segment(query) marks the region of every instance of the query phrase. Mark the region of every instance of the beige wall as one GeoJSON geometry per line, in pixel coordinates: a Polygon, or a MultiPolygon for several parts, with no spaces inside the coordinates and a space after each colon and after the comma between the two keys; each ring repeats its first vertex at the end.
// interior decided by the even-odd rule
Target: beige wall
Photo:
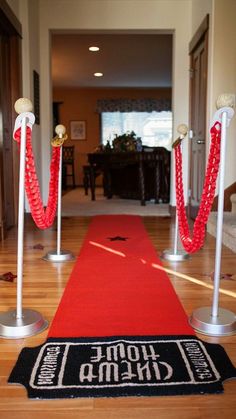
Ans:
{"type": "Polygon", "coordinates": [[[76,182],[77,186],[82,184],[82,171],[83,165],[87,164],[87,153],[91,152],[99,145],[100,139],[100,126],[99,115],[96,111],[97,99],[122,98],[133,98],[131,99],[152,97],[153,98],[171,98],[171,89],[87,89],[79,89],[55,88],[53,91],[53,101],[64,102],[60,106],[60,123],[66,126],[69,137],[65,145],[75,145],[75,162],[76,182]],[[86,141],[74,141],[70,140],[70,120],[86,120],[86,130],[87,132],[86,141]]]}
{"type": "MultiPolygon", "coordinates": [[[[20,19],[26,34],[24,41],[23,59],[24,65],[24,94],[32,99],[31,84],[30,80],[33,68],[33,59],[30,55],[30,42],[34,42],[32,37],[38,35],[32,33],[27,22],[29,13],[34,12],[34,17],[39,16],[39,32],[40,42],[39,46],[40,62],[41,123],[40,129],[41,133],[41,164],[43,199],[46,205],[48,191],[50,156],[50,139],[52,135],[52,91],[50,65],[50,30],[72,30],[89,32],[90,31],[111,31],[115,33],[122,31],[132,31],[137,33],[148,32],[168,31],[174,34],[173,68],[173,88],[172,93],[173,115],[173,137],[177,136],[177,126],[181,123],[188,123],[188,46],[191,30],[191,0],[67,0],[18,0],[22,13],[20,19]],[[39,14],[36,6],[39,5],[39,14]]],[[[184,167],[188,167],[188,144],[186,143],[183,150],[184,160],[184,167]]],[[[187,170],[184,170],[185,196],[187,193],[187,170]]],[[[174,192],[172,187],[171,199],[174,203],[174,192]]],[[[17,8],[18,2],[11,1],[17,8]]],[[[34,52],[37,53],[37,46],[35,46],[34,52]]]]}
{"type": "MultiPolygon", "coordinates": [[[[41,155],[41,166],[43,177],[43,195],[45,203],[47,198],[50,156],[50,139],[52,135],[52,115],[51,111],[52,93],[50,70],[50,30],[57,29],[83,31],[88,32],[92,30],[99,31],[133,31],[138,33],[147,31],[171,30],[174,34],[173,69],[173,88],[172,101],[174,114],[173,137],[176,137],[176,129],[179,123],[188,123],[188,99],[189,89],[188,70],[189,66],[188,45],[191,38],[207,12],[210,16],[209,55],[208,92],[207,91],[208,111],[207,119],[209,124],[215,108],[215,100],[219,94],[226,91],[235,93],[236,89],[235,82],[235,51],[234,41],[236,34],[235,16],[236,0],[86,0],[7,0],[9,4],[22,23],[24,36],[23,43],[24,95],[29,95],[32,100],[32,86],[31,75],[38,58],[40,63],[41,109],[40,141],[41,155]],[[39,17],[39,28],[35,25],[29,25],[28,20],[29,15],[35,19],[39,17]],[[39,49],[36,39],[39,35],[39,49]]],[[[235,140],[236,134],[235,117],[229,129],[229,138],[227,152],[228,169],[226,175],[226,185],[233,183],[236,178],[236,167],[233,160],[236,149],[235,140]]],[[[184,160],[184,172],[185,192],[188,182],[188,144],[183,148],[184,160]]],[[[175,203],[173,186],[170,201],[175,203]]],[[[172,170],[172,186],[174,184],[172,170]]]]}

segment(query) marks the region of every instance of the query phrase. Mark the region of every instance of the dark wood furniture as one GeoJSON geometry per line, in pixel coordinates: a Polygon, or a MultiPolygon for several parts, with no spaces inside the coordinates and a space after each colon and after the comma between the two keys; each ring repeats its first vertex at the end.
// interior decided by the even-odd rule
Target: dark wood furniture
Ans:
{"type": "MultiPolygon", "coordinates": [[[[89,188],[91,188],[91,168],[89,164],[83,166],[83,183],[85,194],[86,195],[88,195],[89,188]]],[[[95,183],[96,178],[102,174],[102,171],[98,168],[97,170],[94,166],[93,175],[93,181],[94,185],[95,183]]]]}
{"type": "Polygon", "coordinates": [[[74,159],[74,146],[63,146],[62,149],[62,189],[66,189],[68,185],[67,182],[67,177],[72,178],[72,186],[74,189],[76,185],[75,182],[75,178],[74,159]]]}
{"type": "Polygon", "coordinates": [[[135,199],[139,199],[143,206],[147,200],[154,199],[156,203],[163,202],[169,202],[170,184],[170,157],[171,153],[163,147],[158,147],[147,151],[137,152],[98,152],[88,154],[88,161],[90,165],[90,176],[91,198],[95,201],[95,174],[98,169],[103,171],[103,178],[104,192],[105,196],[109,199],[114,195],[118,195],[122,198],[135,199]]]}

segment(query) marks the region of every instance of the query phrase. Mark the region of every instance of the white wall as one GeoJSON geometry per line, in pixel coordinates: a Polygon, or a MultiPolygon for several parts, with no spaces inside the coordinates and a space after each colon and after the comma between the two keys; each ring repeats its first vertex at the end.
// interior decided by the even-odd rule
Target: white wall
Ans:
{"type": "MultiPolygon", "coordinates": [[[[236,0],[192,0],[192,36],[207,13],[211,14],[210,15],[209,42],[208,61],[208,78],[207,101],[207,125],[208,133],[211,119],[216,110],[216,101],[219,95],[223,93],[236,93],[236,50],[235,46],[236,32],[236,0]]],[[[227,166],[225,176],[225,189],[236,181],[236,167],[235,163],[236,147],[236,117],[234,117],[227,132],[227,143],[226,158],[227,166]]],[[[209,134],[208,136],[208,144],[209,142],[209,134]]]]}
{"type": "Polygon", "coordinates": [[[21,0],[6,0],[8,4],[18,19],[19,21],[20,19],[19,13],[20,9],[19,2],[21,0]]]}
{"type": "MultiPolygon", "coordinates": [[[[236,0],[215,0],[214,3],[215,7],[214,22],[213,69],[212,78],[212,102],[216,100],[219,95],[223,93],[236,93],[236,49],[235,45],[236,33],[236,0]]],[[[236,116],[234,116],[229,128],[227,136],[226,159],[225,187],[227,187],[236,181],[236,116]]]]}
{"type": "MultiPolygon", "coordinates": [[[[50,60],[50,29],[57,29],[87,31],[95,30],[100,31],[104,30],[117,31],[121,30],[146,31],[170,30],[174,32],[173,83],[173,108],[174,114],[173,139],[177,136],[176,129],[179,123],[188,123],[188,98],[189,90],[188,69],[189,65],[188,46],[190,40],[207,13],[210,13],[209,46],[208,83],[207,102],[207,127],[215,110],[215,101],[219,94],[226,92],[236,92],[236,50],[233,42],[236,37],[236,0],[84,0],[6,0],[22,24],[23,32],[23,94],[33,100],[32,69],[38,70],[40,74],[41,114],[41,127],[36,126],[34,132],[34,142],[37,156],[43,155],[43,159],[38,158],[37,162],[41,162],[41,166],[43,177],[43,197],[46,204],[48,189],[50,154],[50,139],[52,135],[50,60]]],[[[236,117],[230,125],[227,146],[227,154],[226,187],[236,181],[236,166],[234,162],[236,147],[235,141],[236,135],[236,117]]],[[[184,164],[184,181],[187,189],[188,145],[185,145],[183,150],[184,164]]],[[[175,205],[173,175],[172,184],[171,204],[175,205]]]]}
{"type": "Polygon", "coordinates": [[[209,14],[208,49],[208,66],[207,89],[207,103],[206,126],[206,148],[208,151],[209,142],[210,138],[209,133],[209,129],[211,118],[215,111],[215,102],[212,98],[212,91],[213,69],[213,56],[214,34],[214,0],[192,0],[192,33],[191,37],[193,37],[195,33],[198,29],[207,14],[209,14]]]}
{"type": "MultiPolygon", "coordinates": [[[[38,0],[6,0],[14,13],[22,25],[22,96],[30,99],[34,104],[33,79],[33,70],[36,70],[39,74],[40,70],[39,38],[39,5],[38,0]]],[[[40,126],[35,124],[32,133],[32,143],[35,159],[35,164],[39,181],[41,184],[41,137],[40,126]]],[[[26,198],[26,209],[29,209],[26,198]]]]}
{"type": "MultiPolygon", "coordinates": [[[[33,81],[33,69],[39,74],[39,83],[40,81],[40,65],[39,42],[39,11],[38,2],[33,1],[29,0],[28,4],[29,26],[29,54],[30,58],[29,79],[30,87],[29,96],[32,101],[34,100],[33,81]]],[[[33,131],[32,141],[35,158],[36,169],[40,183],[41,183],[41,134],[40,125],[36,124],[35,123],[33,131]]]]}
{"type": "MultiPolygon", "coordinates": [[[[39,55],[39,24],[38,1],[32,0],[20,0],[19,7],[19,19],[22,25],[22,96],[30,99],[34,105],[33,78],[33,70],[36,70],[39,74],[40,68],[39,55]]],[[[41,134],[39,125],[35,124],[32,131],[32,143],[35,160],[35,165],[40,185],[42,183],[41,170],[41,134]]],[[[29,209],[26,198],[26,209],[29,209]]]]}
{"type": "Polygon", "coordinates": [[[211,14],[213,0],[192,0],[192,25],[191,23],[192,29],[192,37],[200,25],[207,14],[211,14]]]}
{"type": "MultiPolygon", "coordinates": [[[[173,138],[177,136],[176,128],[181,123],[188,123],[188,96],[189,92],[188,69],[188,44],[191,32],[191,0],[80,0],[39,0],[40,8],[40,50],[41,100],[42,119],[41,123],[42,131],[42,152],[44,157],[42,161],[43,185],[43,195],[46,203],[48,188],[50,152],[49,140],[52,136],[51,127],[51,91],[50,68],[50,29],[79,30],[87,31],[94,30],[98,31],[107,30],[116,31],[123,30],[148,31],[169,30],[174,32],[173,86],[173,107],[174,113],[173,138]]],[[[184,168],[188,163],[188,149],[183,149],[184,159],[184,168]]],[[[187,173],[185,169],[184,179],[187,186],[187,173]]],[[[171,203],[174,204],[174,194],[172,190],[171,203]]]]}

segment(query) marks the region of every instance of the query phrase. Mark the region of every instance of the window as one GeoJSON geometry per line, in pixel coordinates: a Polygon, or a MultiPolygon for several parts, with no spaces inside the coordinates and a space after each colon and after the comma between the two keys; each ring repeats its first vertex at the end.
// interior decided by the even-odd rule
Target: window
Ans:
{"type": "Polygon", "coordinates": [[[172,111],[166,111],[158,112],[152,111],[154,112],[101,112],[102,130],[102,144],[106,145],[107,141],[109,141],[112,147],[112,142],[116,134],[119,135],[129,132],[134,131],[137,137],[141,137],[142,145],[153,147],[164,147],[171,151],[172,137],[172,111]]]}

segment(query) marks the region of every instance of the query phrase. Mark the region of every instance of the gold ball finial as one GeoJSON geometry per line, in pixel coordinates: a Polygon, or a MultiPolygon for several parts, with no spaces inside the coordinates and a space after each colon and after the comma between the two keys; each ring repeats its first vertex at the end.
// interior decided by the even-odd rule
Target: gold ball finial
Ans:
{"type": "Polygon", "coordinates": [[[177,131],[180,135],[172,144],[172,148],[176,148],[182,141],[186,135],[188,131],[188,129],[187,125],[183,124],[180,124],[179,126],[178,124],[177,131]]]}
{"type": "Polygon", "coordinates": [[[224,93],[226,94],[221,94],[217,99],[216,104],[216,108],[219,109],[223,107],[229,107],[234,108],[235,106],[235,95],[233,94],[224,93]]]}
{"type": "Polygon", "coordinates": [[[66,133],[66,129],[64,125],[60,124],[55,127],[55,131],[58,136],[62,136],[66,133]]]}
{"type": "Polygon", "coordinates": [[[63,125],[60,124],[55,127],[55,131],[57,135],[51,140],[51,143],[53,147],[58,147],[62,146],[67,139],[68,137],[66,133],[66,129],[64,125],[63,125]]]}
{"type": "Polygon", "coordinates": [[[16,101],[14,106],[16,113],[20,114],[26,112],[32,112],[33,108],[32,102],[29,99],[25,98],[21,98],[16,101]]]}
{"type": "Polygon", "coordinates": [[[180,124],[177,128],[177,132],[182,135],[185,136],[187,134],[188,130],[188,129],[187,125],[183,124],[180,124]]]}

